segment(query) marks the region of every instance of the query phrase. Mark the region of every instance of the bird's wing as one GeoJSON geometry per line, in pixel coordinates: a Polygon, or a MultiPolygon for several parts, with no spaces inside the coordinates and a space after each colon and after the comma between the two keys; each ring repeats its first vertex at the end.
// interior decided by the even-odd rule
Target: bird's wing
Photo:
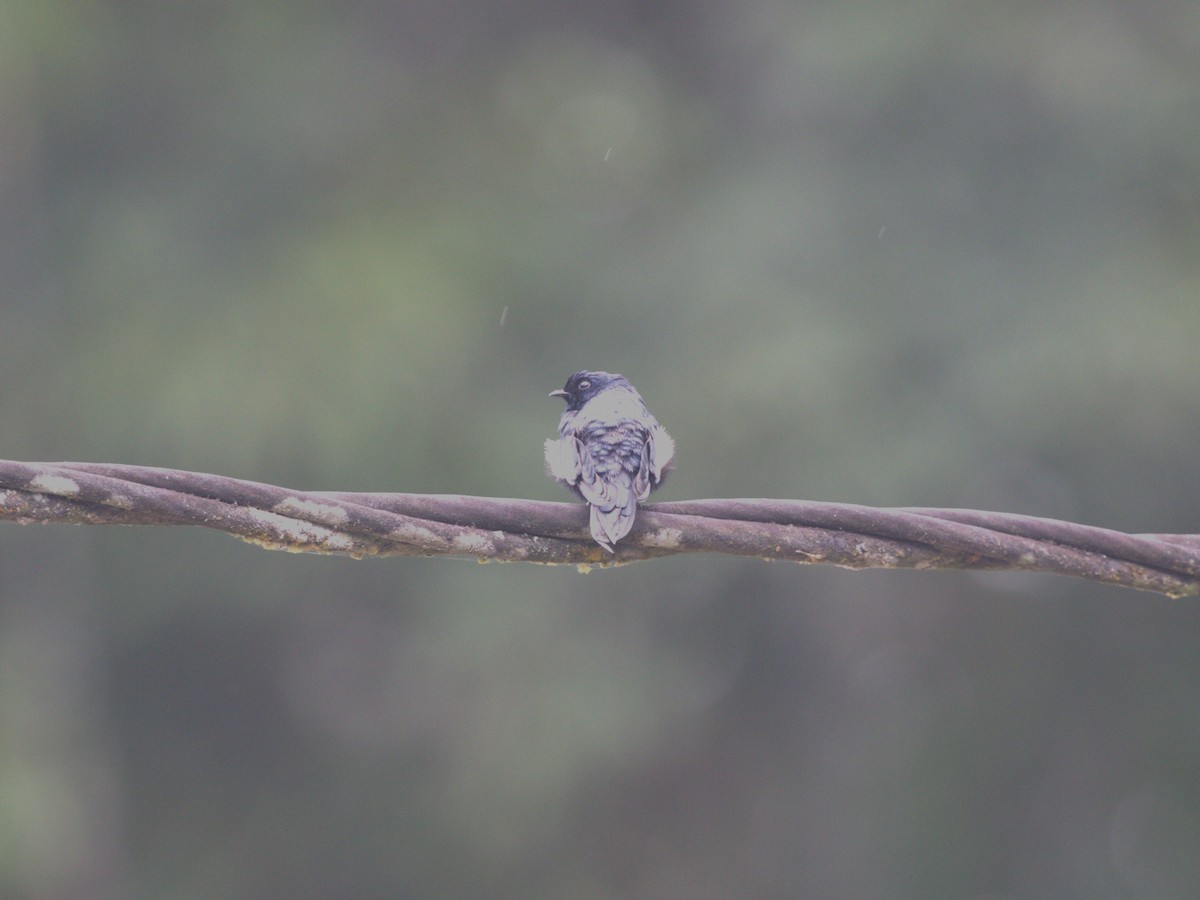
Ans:
{"type": "Polygon", "coordinates": [[[580,461],[578,477],[575,486],[584,499],[590,504],[607,512],[618,506],[625,506],[629,501],[629,487],[618,480],[609,481],[601,477],[595,467],[595,460],[582,444],[578,444],[577,456],[580,461]]]}
{"type": "Polygon", "coordinates": [[[636,503],[629,485],[620,480],[610,481],[603,479],[596,470],[593,458],[581,444],[576,447],[576,457],[579,461],[577,480],[572,484],[590,507],[590,531],[595,541],[610,552],[614,552],[614,544],[628,534],[633,524],[636,511],[636,503]]]}
{"type": "Polygon", "coordinates": [[[653,445],[652,440],[649,436],[643,445],[637,471],[631,485],[631,491],[638,502],[646,499],[655,485],[652,468],[651,459],[653,445]]]}
{"type": "Polygon", "coordinates": [[[609,482],[600,477],[595,468],[595,461],[580,440],[574,435],[567,435],[558,439],[547,439],[544,446],[545,458],[548,472],[554,478],[577,490],[586,501],[606,512],[629,503],[629,488],[617,482],[609,482]]]}

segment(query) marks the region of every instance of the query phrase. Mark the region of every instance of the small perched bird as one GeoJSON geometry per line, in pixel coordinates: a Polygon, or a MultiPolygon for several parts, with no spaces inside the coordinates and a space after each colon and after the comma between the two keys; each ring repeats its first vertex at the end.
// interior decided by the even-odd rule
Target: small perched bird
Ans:
{"type": "Polygon", "coordinates": [[[545,457],[549,475],[567,486],[590,505],[590,532],[598,544],[613,553],[615,543],[628,534],[634,522],[638,502],[645,500],[663,481],[676,453],[673,439],[648,410],[638,391],[622,375],[582,370],[570,376],[563,389],[552,391],[549,396],[565,398],[567,405],[559,423],[559,437],[545,440],[545,457]]]}

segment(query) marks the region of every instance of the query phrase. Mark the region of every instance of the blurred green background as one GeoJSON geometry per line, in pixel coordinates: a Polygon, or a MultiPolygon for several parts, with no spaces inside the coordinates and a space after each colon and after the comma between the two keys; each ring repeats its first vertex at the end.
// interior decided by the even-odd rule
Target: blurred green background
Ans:
{"type": "MultiPolygon", "coordinates": [[[[1200,5],[1195,0],[647,3],[126,2],[0,1],[0,456],[28,460],[82,459],[209,471],[303,488],[568,498],[542,474],[541,448],[562,407],[544,395],[585,366],[626,373],[679,442],[679,467],[661,498],[763,496],[1011,510],[1136,531],[1200,532],[1200,5]]],[[[272,554],[203,530],[7,527],[0,527],[0,895],[7,897],[1179,897],[1200,897],[1200,613],[1196,605],[1062,578],[809,569],[714,557],[677,558],[598,573],[450,560],[351,560],[272,554]]]]}

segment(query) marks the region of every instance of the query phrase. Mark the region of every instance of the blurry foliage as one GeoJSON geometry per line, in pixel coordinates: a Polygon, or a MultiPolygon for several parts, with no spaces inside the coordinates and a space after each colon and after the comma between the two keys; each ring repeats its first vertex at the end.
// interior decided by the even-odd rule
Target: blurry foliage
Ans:
{"type": "MultiPolygon", "coordinates": [[[[1129,530],[1199,531],[1200,359],[1200,6],[1193,2],[709,3],[693,5],[39,2],[0,2],[0,401],[10,459],[88,459],[208,470],[311,488],[432,491],[561,497],[541,471],[540,446],[560,411],[545,395],[579,367],[624,371],[677,438],[681,462],[663,496],[799,496],[876,504],[971,505],[1068,517],[1129,530]]],[[[207,534],[7,527],[0,537],[0,892],[7,896],[434,896],[1195,896],[1200,889],[1196,610],[1081,583],[906,573],[852,574],[695,558],[600,574],[416,560],[359,563],[268,555],[207,534]]]]}

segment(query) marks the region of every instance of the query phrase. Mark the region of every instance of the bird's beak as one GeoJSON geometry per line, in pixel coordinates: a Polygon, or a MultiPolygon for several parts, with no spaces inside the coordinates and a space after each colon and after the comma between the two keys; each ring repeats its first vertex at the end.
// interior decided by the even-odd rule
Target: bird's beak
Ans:
{"type": "Polygon", "coordinates": [[[549,393],[548,397],[561,397],[565,398],[569,396],[565,390],[559,389],[549,393]]]}

